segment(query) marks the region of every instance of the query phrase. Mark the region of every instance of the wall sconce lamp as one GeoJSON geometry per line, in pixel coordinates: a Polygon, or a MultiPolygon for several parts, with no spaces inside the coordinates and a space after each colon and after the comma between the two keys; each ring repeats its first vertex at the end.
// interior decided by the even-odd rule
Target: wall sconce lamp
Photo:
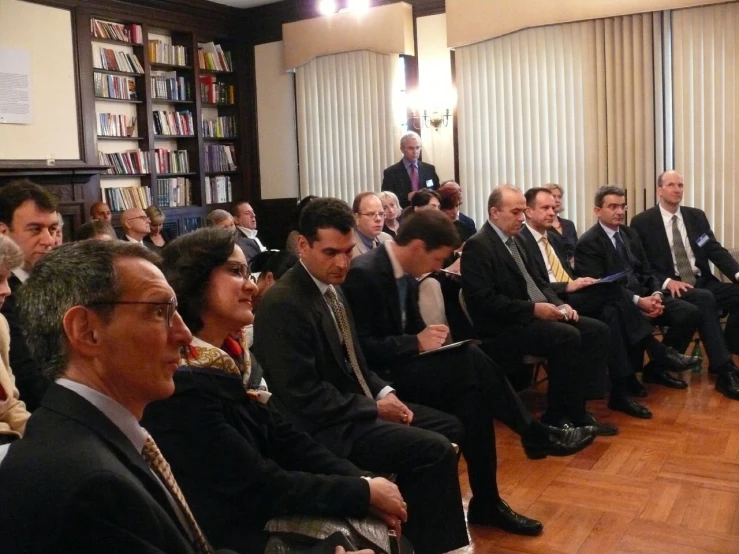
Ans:
{"type": "Polygon", "coordinates": [[[443,114],[438,110],[433,110],[430,115],[425,109],[422,116],[416,112],[410,118],[412,124],[415,129],[420,130],[422,124],[427,128],[432,128],[438,131],[441,126],[447,127],[452,116],[448,107],[443,114]]]}

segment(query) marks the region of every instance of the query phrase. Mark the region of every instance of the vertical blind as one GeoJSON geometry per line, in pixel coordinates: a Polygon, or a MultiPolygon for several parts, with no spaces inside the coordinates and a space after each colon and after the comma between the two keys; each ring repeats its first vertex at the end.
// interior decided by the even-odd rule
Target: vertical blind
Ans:
{"type": "Polygon", "coordinates": [[[739,212],[737,187],[739,183],[739,92],[739,64],[737,36],[739,23],[739,4],[733,3],[672,12],[672,65],[675,169],[682,173],[685,183],[684,204],[704,209],[718,239],[727,248],[739,248],[739,212]]]}
{"type": "Polygon", "coordinates": [[[400,131],[393,115],[393,102],[401,85],[397,83],[399,56],[359,51],[319,57],[296,69],[296,88],[300,177],[300,194],[338,197],[350,203],[358,192],[369,190],[380,190],[383,169],[394,163],[400,131]]]}

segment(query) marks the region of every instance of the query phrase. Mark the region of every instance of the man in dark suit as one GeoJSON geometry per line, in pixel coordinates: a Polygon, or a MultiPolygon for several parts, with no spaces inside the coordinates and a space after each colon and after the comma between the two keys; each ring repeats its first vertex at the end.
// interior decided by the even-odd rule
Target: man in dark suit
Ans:
{"type": "Polygon", "coordinates": [[[503,364],[519,364],[524,354],[547,356],[549,380],[547,412],[541,417],[544,423],[560,427],[595,426],[599,435],[615,435],[617,427],[596,421],[586,410],[585,398],[603,397],[606,372],[604,353],[608,343],[608,327],[601,322],[580,316],[571,306],[562,302],[547,283],[539,278],[527,256],[525,245],[518,236],[524,221],[525,197],[520,190],[510,185],[501,185],[493,190],[488,200],[489,219],[478,233],[467,241],[461,260],[462,289],[475,331],[485,342],[486,353],[503,364]]]}
{"type": "Polygon", "coordinates": [[[14,271],[8,282],[12,292],[3,305],[0,311],[7,319],[10,331],[10,364],[16,379],[16,383],[21,398],[30,412],[38,407],[49,383],[38,365],[30,356],[17,314],[17,296],[35,264],[45,256],[54,246],[54,234],[58,226],[57,209],[57,201],[46,189],[27,180],[11,182],[0,189],[0,231],[12,239],[22,250],[24,257],[23,265],[14,271]]]}
{"type": "Polygon", "coordinates": [[[594,439],[590,429],[564,430],[549,428],[533,420],[499,369],[477,346],[466,344],[445,351],[433,352],[446,340],[449,330],[445,325],[425,325],[419,312],[417,277],[439,269],[460,241],[452,221],[444,214],[436,210],[417,211],[402,222],[395,240],[354,259],[343,288],[357,319],[357,330],[362,348],[371,366],[389,377],[401,397],[451,413],[461,420],[465,428],[465,439],[460,446],[466,460],[473,495],[469,505],[468,522],[494,524],[513,533],[531,535],[538,534],[543,529],[539,522],[515,514],[500,497],[496,481],[495,435],[493,425],[494,416],[521,435],[524,449],[531,458],[544,457],[548,454],[569,455],[587,446],[594,439]]]}
{"type": "MultiPolygon", "coordinates": [[[[575,266],[579,274],[600,278],[623,271],[627,271],[625,287],[632,295],[634,303],[656,324],[668,327],[663,339],[664,344],[682,353],[688,345],[695,331],[703,321],[703,313],[694,305],[675,297],[665,296],[662,291],[662,283],[653,270],[636,231],[624,225],[626,206],[624,189],[614,185],[607,185],[600,188],[595,195],[595,212],[598,222],[581,237],[576,247],[575,266]]],[[[674,388],[687,388],[687,382],[668,376],[666,367],[659,360],[651,359],[644,369],[643,380],[674,388]]],[[[717,389],[731,398],[739,395],[739,377],[731,370],[717,379],[717,389]]],[[[715,318],[716,307],[710,295],[706,293],[705,304],[712,310],[715,318]]]]}
{"type": "Polygon", "coordinates": [[[652,417],[651,412],[633,399],[631,395],[643,397],[647,395],[646,390],[635,377],[636,370],[641,369],[644,349],[648,351],[651,358],[663,361],[664,365],[677,370],[687,369],[696,359],[682,355],[660,343],[653,335],[653,326],[634,304],[630,295],[617,282],[599,283],[591,277],[576,277],[562,246],[554,237],[555,233],[552,229],[556,202],[551,190],[543,187],[526,190],[526,225],[522,228],[521,235],[528,248],[529,256],[543,281],[548,282],[557,295],[572,306],[581,314],[601,320],[609,326],[610,334],[608,361],[611,390],[608,407],[646,420],[652,417]]]}
{"type": "Polygon", "coordinates": [[[271,402],[301,430],[306,431],[336,454],[347,458],[360,468],[373,472],[397,474],[397,483],[408,506],[408,520],[402,530],[419,554],[435,554],[459,548],[468,543],[457,473],[457,459],[451,442],[461,443],[464,431],[458,419],[430,408],[402,402],[391,387],[370,370],[362,352],[351,311],[339,286],[345,279],[354,246],[354,219],[351,208],[339,199],[319,198],[307,205],[300,218],[298,242],[300,261],[279,280],[264,297],[255,318],[254,349],[265,370],[265,376],[273,394],[271,402]]]}
{"type": "Polygon", "coordinates": [[[261,252],[268,250],[261,242],[257,235],[257,222],[255,212],[251,205],[247,202],[239,202],[234,204],[231,210],[231,214],[233,218],[236,230],[238,244],[242,249],[248,261],[261,252]]]}
{"type": "Polygon", "coordinates": [[[31,553],[142,553],[163,552],[189,554],[212,552],[151,437],[138,423],[148,402],[169,396],[174,390],[173,376],[179,364],[180,351],[193,337],[177,313],[174,294],[156,265],[157,257],[143,246],[115,241],[84,241],[57,248],[36,264],[18,299],[19,314],[30,338],[28,346],[34,358],[54,381],[28,423],[24,439],[11,445],[0,465],[0,481],[6,509],[0,510],[0,533],[3,538],[3,551],[31,553]]]}
{"type": "Polygon", "coordinates": [[[659,176],[656,191],[660,204],[634,217],[630,225],[639,235],[647,255],[663,287],[673,295],[697,306],[703,314],[703,321],[699,330],[710,364],[709,371],[720,374],[737,370],[731,359],[731,353],[739,355],[739,264],[716,239],[705,213],[701,210],[680,205],[683,198],[684,184],[682,176],[677,171],[667,171],[659,176]],[[723,336],[715,310],[710,311],[715,305],[721,310],[729,311],[729,315],[723,336]],[[709,262],[713,263],[732,283],[723,283],[712,274],[709,262]]]}
{"type": "Polygon", "coordinates": [[[381,190],[394,192],[399,200],[402,208],[409,206],[411,197],[419,190],[426,188],[439,189],[439,178],[433,165],[425,163],[419,160],[421,149],[421,137],[416,133],[411,131],[401,137],[400,144],[400,149],[404,157],[397,163],[384,170],[383,179],[381,190]]]}

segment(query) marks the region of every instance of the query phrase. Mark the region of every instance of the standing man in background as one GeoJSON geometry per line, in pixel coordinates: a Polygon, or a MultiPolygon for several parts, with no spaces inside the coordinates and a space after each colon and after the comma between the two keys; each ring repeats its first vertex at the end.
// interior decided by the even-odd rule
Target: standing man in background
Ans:
{"type": "Polygon", "coordinates": [[[401,207],[404,208],[410,205],[410,200],[414,193],[424,188],[438,189],[440,182],[434,166],[423,162],[419,160],[421,152],[421,138],[416,132],[408,132],[400,138],[400,149],[404,157],[397,163],[385,169],[383,174],[382,191],[393,191],[399,199],[401,207]]]}

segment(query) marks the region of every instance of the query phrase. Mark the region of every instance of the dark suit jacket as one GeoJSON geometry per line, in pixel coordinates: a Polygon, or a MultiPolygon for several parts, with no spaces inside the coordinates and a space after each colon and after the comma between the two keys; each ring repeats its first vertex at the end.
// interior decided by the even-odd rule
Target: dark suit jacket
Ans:
{"type": "Polygon", "coordinates": [[[329,307],[312,278],[302,263],[296,263],[266,294],[256,314],[254,326],[254,351],[265,369],[265,376],[274,395],[271,400],[279,411],[289,417],[299,429],[307,432],[336,452],[342,452],[347,455],[361,426],[374,424],[377,418],[376,396],[387,384],[369,369],[354,329],[351,309],[339,286],[335,288],[346,309],[352,331],[357,357],[373,398],[366,397],[347,363],[337,327],[329,307]]]}
{"type": "MultiPolygon", "coordinates": [[[[578,275],[599,278],[615,274],[626,269],[624,262],[608,236],[598,222],[579,238],[575,253],[575,270],[578,275]]],[[[662,282],[657,276],[648,260],[636,231],[621,224],[620,232],[628,253],[635,277],[639,280],[639,286],[627,287],[633,293],[640,296],[648,296],[657,291],[661,290],[662,282]]]]}
{"type": "Polygon", "coordinates": [[[242,553],[263,552],[268,538],[263,526],[270,518],[287,515],[366,517],[369,505],[369,486],[360,477],[364,474],[351,463],[334,455],[306,434],[296,431],[268,406],[247,398],[241,378],[220,371],[183,366],[175,375],[176,392],[168,399],[153,403],[147,407],[142,423],[151,433],[169,463],[194,515],[211,543],[218,548],[230,548],[242,553]]]}
{"type": "MultiPolygon", "coordinates": [[[[705,213],[699,209],[681,206],[680,208],[690,244],[696,259],[696,265],[701,273],[701,280],[716,280],[710,269],[709,261],[714,263],[725,276],[735,283],[735,274],[739,271],[739,264],[723,246],[716,240],[705,213]],[[708,240],[701,248],[696,241],[704,235],[708,236],[708,240]]],[[[645,251],[654,269],[663,283],[666,278],[681,280],[675,271],[671,250],[659,207],[655,206],[634,217],[630,225],[639,235],[645,251]]]]}
{"type": "MultiPolygon", "coordinates": [[[[400,202],[401,207],[404,208],[410,205],[408,195],[411,191],[411,183],[409,174],[402,160],[397,163],[385,169],[383,174],[382,191],[391,191],[396,194],[400,202]]],[[[418,161],[419,189],[428,188],[426,184],[429,179],[433,182],[433,190],[438,189],[440,184],[439,178],[433,165],[418,161]]]]}
{"type": "Polygon", "coordinates": [[[16,304],[18,292],[23,285],[14,274],[7,280],[13,294],[6,298],[0,311],[8,321],[10,333],[10,365],[15,377],[21,400],[25,402],[28,411],[34,411],[40,404],[42,398],[50,382],[43,374],[40,367],[31,357],[20,323],[16,304]]]}
{"type": "MultiPolygon", "coordinates": [[[[527,248],[527,253],[535,268],[538,273],[541,280],[549,283],[549,275],[545,261],[540,249],[533,235],[530,231],[528,227],[524,226],[521,231],[520,235],[527,248]]],[[[564,269],[571,279],[575,278],[574,272],[570,266],[565,253],[562,249],[562,245],[558,241],[556,232],[552,231],[547,231],[548,240],[564,269]]],[[[566,291],[567,283],[550,283],[550,288],[561,298],[566,297],[566,291]]]]}
{"type": "Polygon", "coordinates": [[[405,305],[406,325],[402,325],[398,288],[386,247],[382,245],[353,260],[343,287],[353,312],[357,314],[356,324],[363,351],[374,369],[384,376],[390,377],[392,366],[406,361],[420,352],[416,335],[426,327],[418,307],[418,286],[415,278],[407,275],[402,278],[407,283],[407,292],[405,305]]]}
{"type": "Polygon", "coordinates": [[[243,251],[247,260],[250,261],[251,259],[262,251],[256,241],[246,236],[240,229],[236,228],[237,243],[243,251]]]}
{"type": "MultiPolygon", "coordinates": [[[[512,326],[526,326],[534,320],[534,304],[529,300],[525,280],[508,249],[488,221],[478,233],[466,242],[461,264],[463,294],[474,325],[475,332],[482,337],[493,337],[505,331],[510,331],[512,326]]],[[[547,282],[541,279],[538,272],[533,269],[533,264],[528,258],[526,245],[519,236],[514,238],[515,242],[527,268],[538,287],[551,303],[559,306],[563,303],[547,282]]]]}
{"type": "Polygon", "coordinates": [[[35,553],[94,554],[173,553],[190,554],[194,552],[172,509],[165,492],[142,457],[123,433],[96,408],[77,394],[57,384],[52,384],[38,409],[30,419],[23,439],[13,444],[0,468],[0,488],[3,492],[3,508],[0,512],[0,533],[3,553],[35,553]]]}
{"type": "Polygon", "coordinates": [[[550,242],[556,243],[563,252],[567,260],[571,259],[574,255],[576,244],[578,240],[577,230],[574,223],[570,220],[561,217],[559,218],[562,228],[562,233],[560,234],[556,229],[552,229],[550,242]]]}
{"type": "Polygon", "coordinates": [[[459,213],[459,217],[457,221],[455,221],[455,226],[457,229],[463,242],[467,240],[475,234],[477,230],[474,220],[464,214],[459,213]]]}

